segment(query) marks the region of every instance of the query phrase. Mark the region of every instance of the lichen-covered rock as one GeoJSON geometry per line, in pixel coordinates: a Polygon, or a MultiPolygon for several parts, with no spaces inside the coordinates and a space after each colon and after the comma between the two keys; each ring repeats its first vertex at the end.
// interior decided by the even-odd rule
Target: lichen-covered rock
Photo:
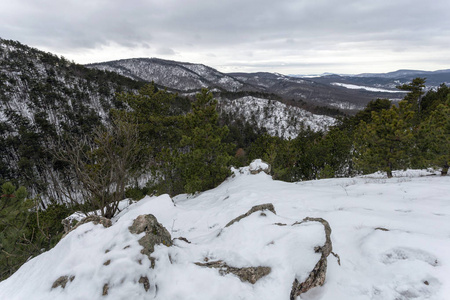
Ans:
{"type": "Polygon", "coordinates": [[[332,244],[330,236],[331,234],[331,228],[328,222],[321,218],[312,218],[308,217],[299,222],[297,222],[292,225],[301,224],[307,222],[319,222],[323,224],[325,233],[326,240],[324,245],[315,248],[315,253],[321,253],[321,257],[313,269],[310,273],[307,279],[301,283],[295,278],[292,286],[290,298],[291,300],[295,300],[297,296],[317,286],[322,286],[324,283],[326,278],[327,262],[327,258],[330,253],[332,253],[332,244]]]}
{"type": "Polygon", "coordinates": [[[132,226],[129,227],[129,231],[134,234],[139,234],[145,232],[145,234],[138,242],[143,248],[141,251],[142,254],[147,255],[152,262],[152,268],[154,265],[154,259],[150,257],[152,252],[153,254],[155,245],[162,244],[168,247],[173,245],[172,241],[171,236],[167,229],[158,222],[155,216],[149,214],[138,216],[133,222],[132,226]]]}
{"type": "Polygon", "coordinates": [[[233,274],[239,277],[241,281],[250,283],[255,284],[258,280],[267,275],[271,272],[271,267],[265,267],[261,266],[257,267],[249,267],[239,268],[228,266],[225,262],[218,260],[220,261],[209,262],[205,263],[201,263],[197,262],[198,263],[194,263],[199,266],[218,269],[220,275],[233,274]]]}
{"type": "Polygon", "coordinates": [[[233,223],[238,222],[242,219],[248,216],[257,211],[261,211],[268,210],[275,214],[276,214],[276,212],[272,203],[266,203],[268,204],[263,204],[255,206],[252,207],[247,213],[243,214],[229,222],[225,227],[225,228],[231,226],[233,223]]]}
{"type": "Polygon", "coordinates": [[[63,236],[64,237],[70,232],[74,230],[80,226],[89,222],[93,222],[96,225],[100,224],[107,228],[111,226],[112,226],[112,224],[111,220],[101,216],[92,215],[94,216],[89,216],[83,219],[79,222],[73,227],[71,227],[67,224],[65,224],[65,228],[66,232],[63,236]]]}

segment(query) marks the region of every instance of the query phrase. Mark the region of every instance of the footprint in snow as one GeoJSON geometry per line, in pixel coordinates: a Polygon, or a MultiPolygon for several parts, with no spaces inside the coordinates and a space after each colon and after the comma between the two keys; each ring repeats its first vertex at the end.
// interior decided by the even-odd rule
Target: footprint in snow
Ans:
{"type": "Polygon", "coordinates": [[[439,266],[439,262],[437,258],[433,255],[423,250],[404,247],[394,248],[389,250],[382,255],[382,262],[385,264],[392,264],[398,261],[403,260],[419,260],[427,263],[432,266],[439,266]]]}

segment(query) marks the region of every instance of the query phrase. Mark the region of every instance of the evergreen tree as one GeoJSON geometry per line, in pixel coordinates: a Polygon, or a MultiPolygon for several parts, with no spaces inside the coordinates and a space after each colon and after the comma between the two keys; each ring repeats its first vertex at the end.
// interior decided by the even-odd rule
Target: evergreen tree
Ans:
{"type": "Polygon", "coordinates": [[[123,93],[118,96],[118,100],[127,106],[127,110],[117,110],[113,111],[114,114],[122,116],[134,123],[138,129],[140,141],[144,144],[145,148],[140,158],[152,174],[152,180],[147,183],[149,192],[157,194],[167,193],[171,195],[175,195],[184,192],[184,185],[181,181],[180,172],[177,168],[176,163],[176,159],[184,125],[185,114],[190,108],[190,101],[185,98],[180,98],[176,95],[160,89],[159,90],[153,82],[141,88],[138,94],[123,93]]]}
{"type": "Polygon", "coordinates": [[[414,78],[410,84],[404,84],[396,88],[403,90],[410,92],[403,98],[411,105],[411,109],[415,112],[413,120],[416,125],[420,122],[422,113],[422,106],[421,108],[422,96],[424,95],[424,91],[426,79],[424,78],[414,78]]]}
{"type": "Polygon", "coordinates": [[[411,109],[411,105],[406,101],[401,101],[398,107],[393,105],[390,109],[379,112],[372,112],[372,123],[367,123],[362,121],[358,126],[354,136],[355,150],[355,155],[354,160],[358,169],[362,170],[364,173],[368,173],[381,170],[386,171],[388,178],[392,177],[392,171],[396,169],[409,167],[410,161],[410,149],[413,143],[413,130],[411,123],[414,113],[411,109]]]}
{"type": "Polygon", "coordinates": [[[16,190],[15,186],[11,182],[7,182],[2,185],[2,194],[0,200],[0,271],[0,280],[10,276],[14,272],[24,263],[26,259],[35,253],[37,249],[33,249],[29,246],[33,246],[33,236],[30,236],[26,228],[30,214],[30,209],[34,206],[31,200],[26,200],[27,193],[25,187],[20,187],[16,190]]]}
{"type": "Polygon", "coordinates": [[[315,148],[320,149],[321,159],[321,169],[318,177],[323,178],[344,177],[353,175],[353,170],[351,153],[352,143],[351,135],[346,130],[340,130],[336,127],[332,127],[318,142],[315,148]]]}
{"type": "Polygon", "coordinates": [[[10,182],[6,182],[1,189],[2,191],[0,199],[0,281],[5,279],[11,275],[24,263],[32,257],[52,248],[61,239],[63,232],[63,228],[61,221],[69,215],[75,210],[63,205],[52,203],[48,205],[46,211],[42,210],[39,204],[39,199],[27,199],[28,194],[25,187],[21,186],[17,188],[10,182]]]}
{"type": "Polygon", "coordinates": [[[424,122],[422,122],[419,128],[419,136],[421,137],[418,141],[418,148],[421,149],[421,159],[426,166],[430,166],[438,168],[442,168],[441,175],[447,175],[450,161],[450,93],[447,97],[447,103],[438,105],[436,108],[424,122]]]}
{"type": "Polygon", "coordinates": [[[432,112],[436,110],[439,105],[444,104],[446,103],[448,95],[450,94],[450,88],[445,85],[446,84],[441,84],[436,91],[433,89],[428,91],[421,101],[421,112],[422,120],[424,120],[428,117],[429,117],[432,112]]]}
{"type": "Polygon", "coordinates": [[[178,170],[181,172],[181,178],[184,185],[185,192],[192,193],[213,188],[219,184],[230,175],[229,164],[232,158],[229,153],[234,150],[234,145],[223,142],[228,133],[228,129],[226,126],[220,127],[218,121],[218,114],[216,110],[217,101],[213,99],[213,94],[202,88],[202,91],[196,95],[196,100],[193,104],[192,112],[186,115],[177,163],[178,170]]]}

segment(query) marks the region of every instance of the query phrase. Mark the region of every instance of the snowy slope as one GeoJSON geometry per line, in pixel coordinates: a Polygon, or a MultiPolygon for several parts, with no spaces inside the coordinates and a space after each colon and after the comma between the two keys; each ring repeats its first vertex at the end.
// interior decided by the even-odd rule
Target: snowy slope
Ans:
{"type": "Polygon", "coordinates": [[[212,89],[217,88],[221,88],[230,91],[235,91],[242,87],[242,83],[232,77],[222,73],[210,67],[204,65],[171,61],[154,58],[133,58],[101,63],[90,64],[85,67],[116,72],[124,76],[143,81],[151,82],[152,81],[168,88],[186,92],[191,91],[196,91],[207,87],[212,89]]]}
{"type": "Polygon", "coordinates": [[[219,102],[219,107],[220,113],[228,113],[241,118],[259,128],[265,128],[270,135],[275,136],[279,136],[285,138],[295,138],[303,127],[310,127],[313,131],[326,130],[335,123],[335,119],[331,117],[322,115],[317,115],[297,107],[287,105],[277,101],[259,98],[251,96],[247,96],[233,100],[228,100],[224,99],[219,102]]]}
{"type": "Polygon", "coordinates": [[[446,300],[450,292],[450,230],[448,226],[450,219],[450,177],[424,176],[426,172],[398,172],[393,179],[386,179],[380,174],[356,178],[334,179],[288,183],[273,180],[265,174],[250,175],[248,168],[243,168],[217,188],[195,196],[179,195],[172,200],[167,196],[147,197],[121,212],[113,221],[113,226],[108,228],[90,223],[81,226],[66,237],[53,249],[31,260],[10,278],[0,283],[0,299],[193,299],[200,300],[223,299],[256,299],[287,300],[294,276],[301,280],[317,259],[314,246],[323,243],[323,230],[319,223],[289,225],[306,217],[318,217],[326,219],[331,224],[333,249],[340,257],[341,266],[333,256],[328,256],[328,269],[325,284],[301,295],[298,299],[336,300],[369,299],[377,300],[422,299],[446,300]],[[150,260],[141,254],[137,240],[142,235],[133,235],[127,229],[134,218],[142,214],[153,214],[168,230],[174,238],[185,237],[190,243],[174,239],[174,247],[158,246],[153,254],[156,259],[156,269],[150,269],[150,260]],[[232,274],[221,276],[217,270],[200,267],[193,263],[206,260],[222,260],[236,267],[265,265],[272,268],[272,272],[255,283],[242,282],[232,274]],[[229,227],[224,226],[232,219],[246,212],[253,206],[265,203],[273,203],[277,215],[266,210],[265,216],[255,213],[229,227]],[[76,277],[64,288],[51,289],[53,282],[62,275],[76,277]],[[149,278],[150,290],[146,292],[139,280],[143,275],[149,278]],[[108,295],[102,296],[102,288],[106,281],[109,285],[108,295]],[[289,226],[274,226],[278,221],[289,226]]]}

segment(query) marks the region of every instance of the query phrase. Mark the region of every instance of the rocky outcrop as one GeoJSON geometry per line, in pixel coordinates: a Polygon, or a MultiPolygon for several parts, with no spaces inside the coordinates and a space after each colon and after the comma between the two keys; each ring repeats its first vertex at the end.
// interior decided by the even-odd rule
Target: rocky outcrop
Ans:
{"type": "MultiPolygon", "coordinates": [[[[321,286],[325,283],[327,267],[327,258],[330,253],[338,257],[338,263],[340,258],[332,252],[331,232],[331,228],[328,222],[321,218],[306,218],[289,226],[289,224],[271,222],[272,219],[277,219],[275,208],[272,203],[268,203],[254,206],[245,213],[232,220],[225,226],[223,230],[234,230],[239,233],[240,227],[236,224],[255,213],[266,218],[258,218],[259,221],[270,226],[282,226],[288,231],[297,225],[303,224],[307,222],[318,222],[323,225],[325,237],[325,244],[314,247],[315,244],[311,244],[311,250],[320,254],[320,258],[315,264],[311,262],[308,276],[301,279],[296,276],[293,281],[289,299],[293,300],[302,294],[317,286],[321,286]]],[[[155,246],[161,244],[169,247],[173,245],[173,241],[169,232],[163,225],[159,223],[155,216],[150,214],[138,216],[128,228],[129,232],[133,234],[140,235],[138,242],[142,247],[141,253],[147,256],[151,262],[150,267],[155,269],[155,259],[151,256],[155,250],[155,246]]],[[[255,284],[261,279],[268,275],[273,271],[271,267],[267,266],[260,266],[238,267],[231,265],[224,259],[215,258],[212,262],[207,258],[201,262],[192,262],[199,267],[216,269],[219,275],[223,276],[230,275],[236,276],[243,282],[255,284]]],[[[143,274],[136,278],[134,282],[149,293],[158,291],[156,282],[150,282],[148,275],[143,274]]],[[[111,220],[97,216],[89,216],[78,223],[71,231],[88,222],[92,222],[95,224],[101,224],[105,227],[111,226],[111,220]]],[[[52,285],[52,290],[60,287],[63,289],[76,278],[72,275],[65,275],[58,278],[52,285]]],[[[107,296],[111,293],[111,289],[118,288],[115,284],[108,280],[106,280],[100,290],[101,295],[107,296]]],[[[109,268],[115,262],[110,258],[106,256],[102,267],[109,268]]],[[[178,240],[183,241],[183,247],[195,244],[180,236],[178,240]]],[[[133,246],[125,244],[120,247],[126,249],[133,246]]],[[[142,260],[140,259],[134,263],[142,264],[142,260]]],[[[104,254],[110,253],[109,247],[104,254]]],[[[279,255],[276,251],[272,253],[276,256],[279,255]]],[[[297,270],[302,273],[303,275],[305,270],[297,270]]],[[[274,245],[273,241],[267,245],[274,245]]],[[[296,268],[292,270],[296,273],[296,268]]]]}
{"type": "Polygon", "coordinates": [[[63,221],[63,224],[65,228],[65,232],[67,232],[62,236],[64,237],[70,232],[74,230],[80,226],[87,223],[92,222],[96,225],[100,224],[107,228],[113,225],[110,219],[101,216],[93,215],[94,216],[89,216],[83,219],[74,226],[73,227],[68,223],[64,223],[63,221]]]}
{"type": "MultiPolygon", "coordinates": [[[[306,280],[300,283],[296,277],[294,280],[291,291],[290,299],[293,300],[298,296],[317,286],[322,286],[326,280],[327,258],[331,253],[337,257],[339,264],[340,260],[338,255],[332,252],[331,232],[331,228],[328,222],[321,218],[312,218],[308,217],[299,222],[295,222],[292,226],[298,225],[307,222],[319,222],[324,226],[325,240],[324,245],[315,247],[314,251],[321,254],[320,258],[306,280]]],[[[230,273],[237,275],[243,281],[248,281],[254,284],[258,279],[270,273],[270,267],[234,268],[219,260],[219,261],[203,263],[196,263],[197,265],[207,267],[219,269],[219,274],[224,275],[230,273]],[[245,280],[242,278],[251,278],[245,280]]],[[[263,210],[268,210],[275,214],[277,214],[272,203],[253,206],[247,213],[243,214],[229,222],[225,227],[225,228],[247,217],[255,212],[260,211],[264,214],[263,210]]],[[[275,223],[276,226],[286,226],[286,224],[279,223],[275,223]]]]}
{"type": "Polygon", "coordinates": [[[241,215],[238,217],[230,221],[225,227],[225,228],[231,226],[233,223],[238,222],[242,219],[246,217],[247,217],[255,212],[260,211],[268,210],[275,214],[276,214],[276,212],[272,203],[269,203],[265,204],[254,206],[246,213],[241,215]]]}
{"type": "Polygon", "coordinates": [[[145,232],[145,234],[138,242],[143,248],[141,251],[141,253],[148,256],[152,263],[152,269],[154,266],[154,260],[151,256],[151,252],[153,254],[155,245],[162,244],[168,247],[173,245],[172,241],[171,236],[167,229],[158,222],[155,216],[149,214],[138,216],[133,222],[132,226],[129,227],[129,231],[134,234],[139,234],[145,232]]]}
{"type": "Polygon", "coordinates": [[[305,281],[299,282],[297,278],[295,278],[292,286],[290,298],[291,300],[295,300],[297,296],[317,286],[322,286],[324,283],[326,278],[327,262],[327,258],[330,253],[332,253],[332,244],[330,236],[331,234],[331,228],[328,222],[321,218],[311,218],[307,217],[300,222],[297,222],[292,225],[301,224],[307,222],[319,222],[323,224],[325,233],[326,240],[324,245],[319,246],[314,249],[316,253],[321,253],[321,257],[305,281]]]}
{"type": "Polygon", "coordinates": [[[203,267],[213,268],[218,269],[220,275],[233,274],[240,278],[241,282],[248,282],[254,285],[258,280],[267,275],[271,272],[271,267],[265,267],[261,266],[257,267],[248,267],[238,268],[229,266],[223,261],[220,260],[218,261],[203,263],[196,262],[196,265],[203,267]]]}

